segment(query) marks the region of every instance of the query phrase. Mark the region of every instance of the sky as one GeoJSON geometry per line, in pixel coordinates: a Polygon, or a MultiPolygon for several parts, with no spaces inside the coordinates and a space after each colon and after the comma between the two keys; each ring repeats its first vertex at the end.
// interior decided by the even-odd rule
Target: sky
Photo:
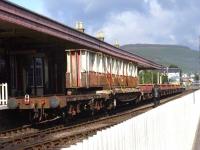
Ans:
{"type": "Polygon", "coordinates": [[[103,31],[105,35],[105,41],[112,44],[117,40],[120,45],[129,44],[171,44],[188,46],[192,49],[197,50],[199,41],[198,39],[200,35],[200,0],[9,0],[12,2],[38,13],[60,22],[71,27],[75,27],[76,21],[82,21],[84,24],[86,33],[96,37],[96,32],[103,31]]]}

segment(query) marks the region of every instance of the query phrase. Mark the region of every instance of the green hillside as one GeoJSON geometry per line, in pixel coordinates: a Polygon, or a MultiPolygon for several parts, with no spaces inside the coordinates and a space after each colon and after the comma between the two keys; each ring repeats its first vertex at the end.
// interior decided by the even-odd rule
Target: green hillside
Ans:
{"type": "Polygon", "coordinates": [[[134,53],[141,56],[156,62],[161,64],[166,65],[174,64],[180,67],[183,71],[184,72],[200,72],[199,68],[199,52],[197,51],[192,50],[189,48],[184,46],[174,45],[168,45],[142,44],[128,44],[130,45],[125,45],[121,47],[123,49],[132,53],[134,53]]]}

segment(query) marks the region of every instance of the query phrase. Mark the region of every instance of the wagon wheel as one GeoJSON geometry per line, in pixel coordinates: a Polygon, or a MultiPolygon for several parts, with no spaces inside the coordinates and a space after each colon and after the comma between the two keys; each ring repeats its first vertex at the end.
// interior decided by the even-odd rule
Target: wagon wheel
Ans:
{"type": "Polygon", "coordinates": [[[61,114],[61,120],[62,122],[60,123],[67,124],[68,122],[68,120],[67,115],[65,111],[62,111],[61,114]]]}
{"type": "Polygon", "coordinates": [[[32,124],[39,122],[38,121],[37,119],[39,115],[38,113],[40,113],[36,110],[32,110],[30,111],[29,112],[29,122],[32,124]]]}
{"type": "Polygon", "coordinates": [[[33,111],[29,111],[29,122],[32,124],[34,122],[34,118],[33,120],[34,116],[34,112],[33,111]]]}
{"type": "Polygon", "coordinates": [[[61,115],[61,123],[66,124],[67,124],[73,119],[73,115],[68,113],[68,111],[69,107],[68,109],[66,108],[62,110],[61,115]]]}
{"type": "Polygon", "coordinates": [[[143,97],[140,93],[139,97],[138,95],[135,101],[135,105],[136,104],[140,103],[143,99],[143,97]]]}

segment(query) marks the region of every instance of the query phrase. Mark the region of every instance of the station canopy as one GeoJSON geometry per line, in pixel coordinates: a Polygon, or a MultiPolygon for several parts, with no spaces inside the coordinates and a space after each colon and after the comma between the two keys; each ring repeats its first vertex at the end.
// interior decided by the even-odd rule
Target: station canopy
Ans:
{"type": "Polygon", "coordinates": [[[123,59],[129,60],[135,62],[140,70],[143,69],[162,69],[162,66],[152,61],[148,60],[144,58],[131,53],[129,53],[121,49],[107,43],[96,38],[81,32],[48,18],[26,9],[20,6],[14,4],[7,1],[1,0],[0,3],[0,43],[1,47],[14,50],[16,51],[30,49],[34,50],[35,49],[50,49],[57,48],[65,50],[66,49],[88,49],[104,53],[123,59]]]}

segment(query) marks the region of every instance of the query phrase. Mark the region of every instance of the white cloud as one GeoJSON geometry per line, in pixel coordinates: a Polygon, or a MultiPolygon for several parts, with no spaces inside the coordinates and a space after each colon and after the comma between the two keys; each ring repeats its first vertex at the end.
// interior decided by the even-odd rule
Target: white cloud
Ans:
{"type": "Polygon", "coordinates": [[[114,39],[118,39],[121,43],[125,44],[134,43],[157,43],[157,42],[161,43],[176,44],[176,38],[173,33],[173,29],[176,24],[171,20],[175,20],[175,16],[169,11],[168,10],[164,10],[157,2],[158,1],[152,0],[154,1],[149,1],[149,7],[148,11],[150,11],[146,14],[140,13],[136,11],[129,11],[121,12],[117,14],[110,14],[106,21],[100,30],[103,30],[105,33],[107,41],[113,43],[114,39]]]}
{"type": "Polygon", "coordinates": [[[104,30],[106,37],[106,41],[113,43],[114,39],[118,39],[121,44],[138,43],[145,43],[176,44],[185,45],[190,47],[194,49],[198,49],[198,37],[200,34],[200,23],[199,21],[200,15],[199,11],[200,1],[196,0],[128,0],[124,1],[120,0],[102,0],[98,1],[94,0],[77,0],[73,1],[69,0],[59,0],[59,2],[56,0],[35,0],[34,3],[27,2],[27,0],[9,0],[37,12],[50,17],[51,18],[73,27],[76,21],[83,21],[85,25],[86,31],[88,33],[95,36],[96,30],[104,30]]]}

